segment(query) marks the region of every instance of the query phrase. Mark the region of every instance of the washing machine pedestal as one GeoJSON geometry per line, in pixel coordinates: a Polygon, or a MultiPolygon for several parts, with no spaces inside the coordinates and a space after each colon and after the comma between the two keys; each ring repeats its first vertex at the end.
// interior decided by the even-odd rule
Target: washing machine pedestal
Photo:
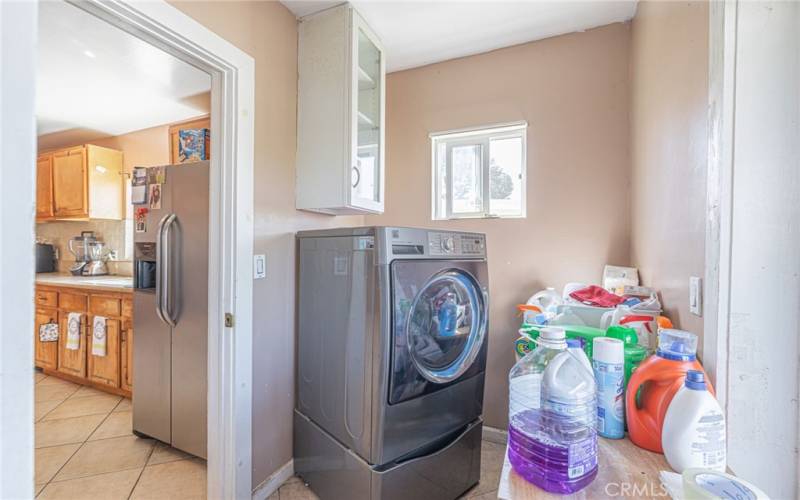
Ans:
{"type": "Polygon", "coordinates": [[[397,463],[392,463],[379,466],[370,465],[359,456],[345,447],[304,415],[294,410],[294,470],[322,500],[350,499],[355,500],[439,500],[456,499],[480,481],[482,419],[477,419],[452,435],[444,442],[432,445],[432,452],[397,463]]]}

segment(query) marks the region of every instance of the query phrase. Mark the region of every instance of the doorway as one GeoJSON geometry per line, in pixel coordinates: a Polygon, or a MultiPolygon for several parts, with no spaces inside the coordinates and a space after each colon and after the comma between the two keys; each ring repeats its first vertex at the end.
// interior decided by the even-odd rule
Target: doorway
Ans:
{"type": "MultiPolygon", "coordinates": [[[[250,57],[164,2],[130,5],[124,2],[106,3],[89,1],[73,3],[79,8],[211,75],[211,129],[216,131],[209,146],[217,153],[210,161],[208,313],[208,430],[208,495],[212,497],[250,496],[250,382],[251,360],[248,346],[251,334],[252,266],[252,151],[254,64],[250,57]]],[[[4,442],[1,448],[3,463],[16,463],[12,477],[4,477],[1,493],[3,497],[33,497],[33,380],[30,374],[30,360],[33,356],[33,336],[26,335],[24,339],[3,340],[3,377],[15,377],[19,382],[12,391],[2,391],[3,407],[16,407],[15,412],[4,412],[2,419],[4,433],[13,428],[18,437],[4,442]],[[12,357],[28,361],[7,363],[12,357]],[[27,381],[23,368],[26,363],[28,367],[27,381]]],[[[35,60],[37,3],[19,3],[1,7],[0,18],[3,28],[2,44],[5,49],[13,43],[14,51],[3,51],[3,76],[2,85],[4,118],[31,115],[16,124],[33,123],[33,95],[18,91],[20,86],[33,88],[35,69],[29,62],[35,60]]],[[[29,178],[17,169],[15,190],[6,182],[2,182],[3,202],[1,215],[5,221],[16,207],[16,219],[4,227],[3,250],[4,262],[18,250],[33,248],[33,214],[20,214],[19,206],[33,206],[33,169],[29,178]]],[[[3,181],[10,180],[6,160],[13,160],[18,164],[34,163],[34,127],[2,127],[3,181]]],[[[33,331],[34,306],[24,300],[4,302],[4,325],[23,331],[33,331]]],[[[30,262],[32,266],[2,266],[2,283],[15,283],[14,294],[24,298],[26,288],[33,297],[33,263],[29,256],[17,262],[30,262]]]]}

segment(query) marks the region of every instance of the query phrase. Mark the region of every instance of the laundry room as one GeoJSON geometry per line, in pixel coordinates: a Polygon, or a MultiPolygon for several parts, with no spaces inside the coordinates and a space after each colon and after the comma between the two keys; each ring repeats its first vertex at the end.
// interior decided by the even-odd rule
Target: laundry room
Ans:
{"type": "MultiPolygon", "coordinates": [[[[31,149],[31,211],[13,219],[26,227],[0,242],[0,260],[17,233],[32,266],[0,266],[0,282],[18,283],[26,298],[3,294],[5,317],[27,335],[17,351],[3,338],[0,351],[24,360],[32,383],[0,396],[23,415],[15,440],[2,435],[3,478],[10,445],[27,486],[0,485],[2,498],[252,498],[262,500],[526,500],[556,498],[726,498],[734,490],[758,500],[798,497],[800,285],[800,228],[797,70],[800,2],[611,0],[573,1],[174,0],[69,0],[18,4],[33,11],[34,81],[31,149]]],[[[0,25],[10,19],[7,3],[0,2],[0,25]]]]}

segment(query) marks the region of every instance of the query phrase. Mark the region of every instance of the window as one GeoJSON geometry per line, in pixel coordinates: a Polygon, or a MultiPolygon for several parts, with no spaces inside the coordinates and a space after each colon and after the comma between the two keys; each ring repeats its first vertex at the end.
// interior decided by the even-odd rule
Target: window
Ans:
{"type": "Polygon", "coordinates": [[[495,127],[431,134],[433,175],[433,219],[484,218],[498,217],[507,218],[526,217],[526,135],[527,123],[523,122],[495,127]]]}

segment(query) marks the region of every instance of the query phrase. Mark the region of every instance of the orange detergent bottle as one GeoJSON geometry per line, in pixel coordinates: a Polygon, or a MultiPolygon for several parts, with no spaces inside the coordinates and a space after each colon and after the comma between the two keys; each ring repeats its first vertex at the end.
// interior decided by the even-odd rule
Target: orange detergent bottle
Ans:
{"type": "MultiPolygon", "coordinates": [[[[631,441],[638,446],[659,453],[663,453],[661,434],[666,411],[674,396],[684,383],[686,373],[690,370],[704,371],[696,356],[697,336],[688,332],[672,329],[664,329],[659,332],[659,340],[657,352],[645,360],[633,373],[628,384],[626,394],[626,420],[631,441]]],[[[713,387],[709,384],[708,389],[714,394],[713,387]]]]}

